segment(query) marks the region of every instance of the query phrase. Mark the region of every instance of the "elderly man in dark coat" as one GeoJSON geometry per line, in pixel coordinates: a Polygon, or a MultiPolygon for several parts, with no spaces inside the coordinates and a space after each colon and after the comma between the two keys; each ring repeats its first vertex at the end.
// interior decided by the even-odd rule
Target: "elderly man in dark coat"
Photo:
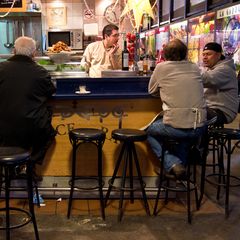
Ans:
{"type": "Polygon", "coordinates": [[[33,60],[36,50],[36,42],[31,38],[22,36],[15,40],[14,55],[4,62],[0,63],[0,146],[18,146],[32,150],[32,159],[35,163],[42,164],[45,155],[47,150],[55,136],[55,131],[51,124],[52,113],[47,105],[47,100],[55,92],[55,88],[52,82],[49,74],[44,68],[40,66],[33,60]]]}

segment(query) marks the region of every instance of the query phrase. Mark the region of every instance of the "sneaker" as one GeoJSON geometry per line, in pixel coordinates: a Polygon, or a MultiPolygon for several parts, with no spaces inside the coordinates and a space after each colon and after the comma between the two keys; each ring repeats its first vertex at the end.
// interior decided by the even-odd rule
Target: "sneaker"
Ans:
{"type": "MultiPolygon", "coordinates": [[[[35,193],[33,197],[33,202],[34,204],[38,204],[38,201],[36,193],[35,193]]],[[[44,200],[40,194],[38,195],[39,199],[39,203],[42,204],[44,203],[44,200]]]]}

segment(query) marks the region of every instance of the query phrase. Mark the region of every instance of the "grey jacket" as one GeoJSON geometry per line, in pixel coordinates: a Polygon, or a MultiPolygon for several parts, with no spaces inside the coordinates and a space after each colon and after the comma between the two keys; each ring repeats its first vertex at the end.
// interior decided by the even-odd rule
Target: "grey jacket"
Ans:
{"type": "Polygon", "coordinates": [[[235,67],[234,63],[232,59],[228,60],[224,60],[220,61],[212,68],[207,70],[202,73],[203,82],[205,89],[205,96],[207,101],[207,105],[209,108],[218,109],[222,111],[226,117],[228,123],[232,122],[237,116],[239,103],[238,98],[238,86],[235,67]]]}
{"type": "Polygon", "coordinates": [[[162,108],[164,111],[163,122],[175,128],[194,128],[203,126],[206,119],[206,104],[204,96],[203,86],[200,72],[198,67],[194,64],[188,61],[167,61],[158,64],[155,69],[151,77],[148,88],[149,93],[155,96],[161,97],[162,103],[162,108]]]}

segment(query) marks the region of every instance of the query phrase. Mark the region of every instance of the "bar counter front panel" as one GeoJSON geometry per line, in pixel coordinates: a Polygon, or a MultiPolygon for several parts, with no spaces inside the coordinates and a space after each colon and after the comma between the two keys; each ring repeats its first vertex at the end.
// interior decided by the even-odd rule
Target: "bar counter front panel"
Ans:
{"type": "MultiPolygon", "coordinates": [[[[114,166],[120,150],[120,143],[115,141],[111,138],[111,131],[117,128],[140,128],[146,125],[161,109],[161,101],[157,98],[152,98],[147,92],[149,77],[111,78],[93,78],[61,77],[53,78],[57,86],[57,91],[50,103],[54,111],[52,123],[57,132],[55,143],[49,149],[43,164],[40,169],[43,176],[71,176],[71,161],[72,147],[69,140],[68,134],[71,129],[83,127],[103,129],[106,133],[106,139],[103,148],[103,176],[111,176],[113,172],[114,166]],[[76,94],[75,91],[79,90],[79,85],[85,85],[87,90],[92,92],[88,94],[76,94]]],[[[85,175],[93,175],[97,173],[97,151],[95,146],[91,144],[84,144],[79,147],[77,157],[77,162],[79,163],[78,174],[85,175]]],[[[143,176],[155,176],[153,169],[153,163],[157,161],[151,150],[146,143],[137,143],[137,151],[139,158],[141,168],[143,176]]]]}

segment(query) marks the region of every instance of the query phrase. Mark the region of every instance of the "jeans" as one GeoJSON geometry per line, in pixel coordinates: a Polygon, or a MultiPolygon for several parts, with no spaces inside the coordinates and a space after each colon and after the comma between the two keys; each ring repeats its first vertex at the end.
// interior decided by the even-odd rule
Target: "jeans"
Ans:
{"type": "Polygon", "coordinates": [[[168,173],[175,164],[182,164],[186,167],[187,161],[188,153],[191,143],[190,139],[200,137],[203,133],[206,128],[202,127],[194,129],[184,129],[174,128],[169,125],[165,125],[161,118],[151,124],[148,128],[147,131],[148,136],[147,140],[149,143],[153,151],[159,160],[161,160],[162,154],[162,141],[164,137],[168,137],[174,139],[180,139],[187,138],[179,141],[179,144],[176,144],[173,149],[167,150],[164,154],[164,168],[168,173]]]}

